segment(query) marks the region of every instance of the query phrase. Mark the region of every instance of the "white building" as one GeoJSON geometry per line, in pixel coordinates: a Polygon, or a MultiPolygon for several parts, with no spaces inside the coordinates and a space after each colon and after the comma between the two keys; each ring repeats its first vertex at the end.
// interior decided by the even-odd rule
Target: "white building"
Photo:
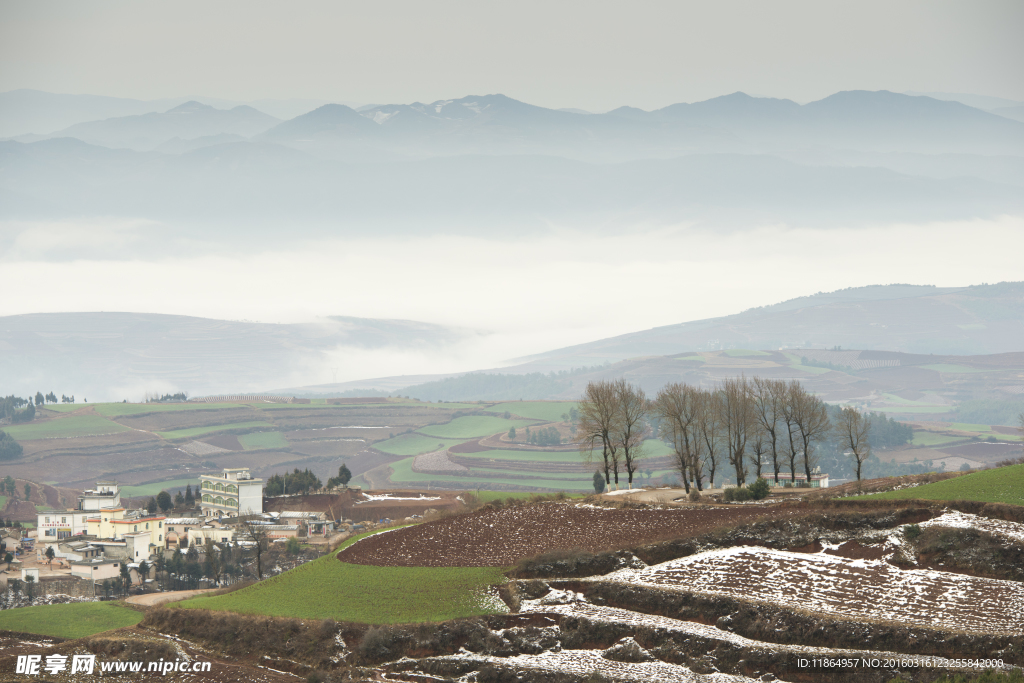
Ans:
{"type": "Polygon", "coordinates": [[[236,516],[262,513],[262,499],[263,479],[253,479],[248,468],[225,468],[221,474],[200,475],[200,500],[201,514],[206,517],[236,516]]]}
{"type": "Polygon", "coordinates": [[[115,482],[108,481],[104,482],[97,482],[96,489],[86,490],[78,498],[78,509],[88,511],[98,511],[104,508],[113,508],[120,507],[120,496],[119,485],[115,482]]]}
{"type": "Polygon", "coordinates": [[[37,537],[40,542],[47,543],[65,539],[75,535],[86,534],[88,530],[87,518],[94,513],[83,510],[44,510],[37,513],[37,537]]]}

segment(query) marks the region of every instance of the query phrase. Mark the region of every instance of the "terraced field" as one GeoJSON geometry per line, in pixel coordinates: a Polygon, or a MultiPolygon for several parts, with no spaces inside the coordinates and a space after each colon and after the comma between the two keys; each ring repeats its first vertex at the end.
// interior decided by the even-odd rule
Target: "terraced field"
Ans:
{"type": "Polygon", "coordinates": [[[130,428],[97,415],[68,415],[48,420],[19,425],[6,426],[3,430],[18,441],[26,441],[40,439],[68,439],[78,437],[103,435],[129,431],[130,428]]]}
{"type": "Polygon", "coordinates": [[[664,589],[720,595],[775,604],[861,620],[897,621],[916,625],[986,633],[1018,633],[1024,630],[1024,584],[929,570],[902,570],[883,560],[854,560],[823,553],[796,553],[758,547],[741,546],[703,553],[639,570],[625,569],[607,577],[606,581],[664,589]]]}

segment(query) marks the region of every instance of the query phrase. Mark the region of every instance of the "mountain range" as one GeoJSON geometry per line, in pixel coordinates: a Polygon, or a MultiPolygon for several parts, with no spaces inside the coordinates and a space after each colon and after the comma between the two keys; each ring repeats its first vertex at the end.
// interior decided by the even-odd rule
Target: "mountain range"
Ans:
{"type": "Polygon", "coordinates": [[[497,94],[407,105],[376,105],[359,109],[332,103],[283,122],[244,105],[225,110],[190,101],[165,111],[76,124],[53,135],[0,141],[0,217],[21,220],[121,217],[173,224],[167,233],[150,232],[157,245],[173,244],[176,238],[236,240],[242,234],[272,239],[284,224],[302,223],[305,235],[334,234],[348,230],[493,232],[541,230],[554,223],[593,229],[641,223],[705,223],[717,226],[772,222],[821,226],[866,222],[951,220],[1019,213],[1024,203],[1024,124],[955,102],[883,92],[851,91],[804,105],[739,93],[694,104],[678,104],[650,112],[625,107],[600,115],[544,109],[497,94]]]}

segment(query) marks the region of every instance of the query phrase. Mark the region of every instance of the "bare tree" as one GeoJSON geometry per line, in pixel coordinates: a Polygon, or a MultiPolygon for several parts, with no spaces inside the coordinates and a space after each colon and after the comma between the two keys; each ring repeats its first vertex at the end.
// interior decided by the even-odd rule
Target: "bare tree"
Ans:
{"type": "Polygon", "coordinates": [[[796,414],[799,401],[799,395],[802,389],[798,381],[794,380],[785,385],[780,402],[780,422],[785,426],[787,439],[783,445],[785,449],[784,455],[788,461],[791,477],[791,482],[795,482],[795,471],[797,455],[801,452],[799,446],[799,437],[797,433],[796,414]]]}
{"type": "MultiPolygon", "coordinates": [[[[707,468],[709,479],[709,488],[714,488],[714,480],[721,456],[720,449],[721,445],[721,418],[722,410],[720,406],[722,399],[719,391],[701,391],[701,407],[698,413],[698,420],[697,424],[703,445],[700,470],[707,468]]],[[[703,472],[698,472],[698,483],[700,476],[703,472]]]]}
{"type": "Polygon", "coordinates": [[[254,514],[251,509],[246,511],[246,515],[241,524],[244,534],[250,540],[255,542],[255,548],[257,564],[257,576],[258,580],[262,580],[262,552],[267,548],[263,547],[268,543],[269,534],[263,521],[259,516],[254,514]]]}
{"type": "MultiPolygon", "coordinates": [[[[763,431],[768,453],[770,454],[775,482],[779,476],[783,460],[780,457],[781,420],[783,412],[783,405],[786,395],[786,385],[784,381],[755,377],[751,384],[752,406],[755,418],[763,431]]],[[[760,477],[760,466],[757,471],[760,477]]]]}
{"type": "Polygon", "coordinates": [[[616,389],[610,381],[589,382],[583,396],[579,402],[578,440],[581,454],[588,463],[592,462],[594,452],[599,443],[602,449],[602,465],[606,484],[609,488],[613,477],[617,488],[619,472],[619,460],[618,447],[613,438],[613,434],[617,431],[618,412],[616,408],[616,389]]]}
{"type": "Polygon", "coordinates": [[[803,463],[807,484],[811,483],[811,471],[814,464],[814,446],[828,435],[832,429],[825,404],[815,396],[807,391],[797,383],[792,395],[794,403],[793,419],[799,435],[803,463]]]}
{"type": "Polygon", "coordinates": [[[660,417],[659,436],[664,440],[672,444],[676,469],[680,472],[686,492],[690,493],[690,482],[696,474],[700,450],[700,439],[696,429],[697,416],[700,405],[700,391],[692,386],[680,383],[673,383],[667,385],[660,390],[654,402],[653,412],[660,417]]]}
{"type": "Polygon", "coordinates": [[[843,451],[850,451],[855,464],[857,481],[861,480],[863,462],[867,460],[871,453],[869,441],[870,421],[853,407],[843,407],[840,412],[834,430],[839,447],[843,451]]]}
{"type": "Polygon", "coordinates": [[[628,488],[632,488],[634,474],[638,468],[638,463],[643,456],[644,439],[647,429],[645,419],[649,411],[649,403],[642,388],[636,387],[622,379],[614,382],[616,405],[618,418],[615,422],[616,429],[612,432],[613,442],[617,444],[622,456],[622,462],[627,474],[628,488]]]}
{"type": "Polygon", "coordinates": [[[750,460],[755,469],[755,479],[762,478],[763,460],[764,455],[769,452],[769,443],[768,434],[758,420],[753,419],[748,438],[748,445],[750,452],[750,460]]]}
{"type": "Polygon", "coordinates": [[[753,413],[750,400],[749,384],[745,377],[726,379],[723,383],[717,404],[719,410],[722,435],[726,444],[726,452],[729,463],[734,469],[737,487],[746,483],[746,447],[753,420],[753,413]]]}

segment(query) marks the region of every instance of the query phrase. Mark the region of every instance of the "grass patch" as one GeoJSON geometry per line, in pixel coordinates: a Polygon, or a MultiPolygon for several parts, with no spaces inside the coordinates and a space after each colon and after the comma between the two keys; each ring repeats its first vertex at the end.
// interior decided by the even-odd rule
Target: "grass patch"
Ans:
{"type": "Polygon", "coordinates": [[[768,352],[757,350],[735,349],[724,350],[725,355],[732,357],[762,356],[772,355],[768,352]]]}
{"type": "Polygon", "coordinates": [[[170,439],[193,438],[198,436],[221,431],[238,430],[262,427],[274,427],[273,423],[262,421],[252,421],[248,422],[232,423],[217,425],[189,428],[156,433],[164,439],[170,439]]]}
{"type": "Polygon", "coordinates": [[[1,510],[6,506],[7,498],[6,496],[0,495],[0,510],[1,510]]]}
{"type": "Polygon", "coordinates": [[[945,406],[929,406],[908,405],[904,406],[895,406],[873,407],[871,410],[875,412],[886,413],[925,414],[945,414],[950,412],[950,408],[945,406]]]}
{"type": "Polygon", "coordinates": [[[97,415],[71,415],[65,417],[61,417],[42,422],[33,422],[28,424],[7,426],[3,429],[17,440],[26,440],[50,438],[69,438],[107,434],[126,431],[131,429],[97,415]]]}
{"type": "Polygon", "coordinates": [[[1024,505],[1024,465],[1015,465],[990,470],[986,470],[916,487],[858,497],[858,499],[866,498],[887,499],[967,500],[1018,505],[1024,505]]]}
{"type": "Polygon", "coordinates": [[[561,421],[563,414],[569,414],[570,410],[578,406],[576,402],[540,401],[517,401],[500,403],[487,409],[487,412],[502,413],[507,412],[525,418],[552,422],[561,421]]]}
{"type": "Polygon", "coordinates": [[[980,369],[962,365],[950,364],[930,364],[928,365],[922,365],[921,367],[947,374],[968,374],[990,372],[998,372],[1000,369],[980,369]]]}
{"type": "Polygon", "coordinates": [[[698,362],[706,362],[706,360],[703,356],[699,355],[689,355],[687,356],[681,357],[674,359],[679,361],[698,362]]]}
{"type": "Polygon", "coordinates": [[[269,432],[256,432],[237,436],[238,440],[245,450],[270,449],[286,449],[290,447],[290,444],[284,436],[279,432],[275,431],[269,432]]]}
{"type": "Polygon", "coordinates": [[[120,490],[123,497],[132,497],[155,496],[162,490],[167,490],[173,497],[175,492],[179,489],[184,492],[188,484],[192,484],[194,492],[198,490],[199,483],[198,479],[178,479],[162,482],[157,482],[135,486],[122,486],[120,490]]]}
{"type": "Polygon", "coordinates": [[[992,431],[990,425],[963,423],[950,423],[950,429],[969,432],[987,433],[992,431]]]}
{"type": "Polygon", "coordinates": [[[385,453],[407,456],[420,454],[451,447],[465,441],[458,439],[445,439],[414,434],[404,434],[381,442],[375,443],[373,447],[385,453]]]}
{"type": "Polygon", "coordinates": [[[0,611],[0,630],[5,630],[72,639],[86,637],[100,632],[134,625],[142,620],[143,614],[115,602],[83,602],[25,607],[0,611]]]}
{"type": "Polygon", "coordinates": [[[457,418],[446,424],[432,425],[419,429],[419,433],[435,437],[455,439],[463,439],[483,437],[502,432],[506,432],[513,427],[521,429],[534,423],[523,420],[508,420],[499,417],[481,416],[464,416],[457,418]]]}
{"type": "Polygon", "coordinates": [[[477,478],[469,476],[443,475],[413,472],[411,468],[413,459],[409,458],[389,465],[392,470],[391,480],[396,486],[400,486],[405,482],[444,482],[452,488],[460,488],[470,491],[482,486],[505,485],[542,489],[547,492],[570,491],[592,491],[592,474],[570,474],[563,478],[552,475],[540,475],[536,478],[525,477],[522,471],[505,473],[505,470],[477,470],[488,473],[486,477],[477,478]]]}
{"type": "Polygon", "coordinates": [[[823,374],[832,371],[831,369],[824,367],[811,366],[802,364],[802,358],[791,353],[783,353],[790,361],[789,367],[812,374],[823,374]]]}
{"type": "MultiPolygon", "coordinates": [[[[374,624],[420,623],[505,612],[501,604],[486,596],[488,587],[505,583],[504,568],[375,567],[338,562],[333,553],[249,587],[220,596],[193,598],[175,604],[180,608],[228,611],[240,613],[311,619],[328,619],[374,624]]],[[[368,534],[362,534],[341,545],[340,550],[368,534]]]]}
{"type": "Polygon", "coordinates": [[[913,438],[910,443],[915,446],[938,446],[964,440],[964,437],[950,436],[933,432],[921,431],[923,432],[914,432],[913,438]]]}
{"type": "Polygon", "coordinates": [[[454,455],[461,458],[469,458],[483,462],[493,459],[520,462],[562,462],[581,463],[582,459],[578,451],[541,451],[507,450],[502,449],[470,453],[459,453],[454,455]]]}
{"type": "Polygon", "coordinates": [[[114,417],[163,412],[204,411],[227,409],[237,409],[245,406],[235,403],[159,403],[106,403],[93,405],[96,412],[107,417],[114,417]]]}
{"type": "MultiPolygon", "coordinates": [[[[36,409],[40,408],[59,413],[67,413],[90,406],[88,404],[45,404],[36,409]]],[[[93,404],[96,405],[103,405],[101,404],[93,404]]]]}

